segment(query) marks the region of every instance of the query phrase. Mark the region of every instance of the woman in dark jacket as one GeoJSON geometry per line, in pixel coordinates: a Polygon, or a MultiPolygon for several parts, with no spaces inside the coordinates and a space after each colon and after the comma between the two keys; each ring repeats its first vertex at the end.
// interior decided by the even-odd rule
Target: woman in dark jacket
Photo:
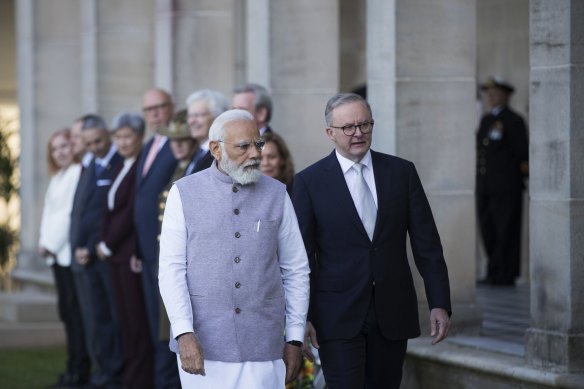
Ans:
{"type": "Polygon", "coordinates": [[[115,142],[119,153],[124,159],[124,163],[117,175],[108,194],[107,205],[101,224],[100,242],[97,246],[97,252],[100,259],[108,261],[111,266],[116,309],[121,334],[124,359],[124,368],[122,382],[124,388],[133,389],[145,389],[152,388],[153,354],[152,345],[148,331],[146,312],[141,283],[140,269],[134,256],[136,241],[133,219],[133,203],[135,195],[136,169],[136,161],[142,146],[144,134],[144,122],[139,115],[125,113],[117,116],[113,125],[115,142]]]}

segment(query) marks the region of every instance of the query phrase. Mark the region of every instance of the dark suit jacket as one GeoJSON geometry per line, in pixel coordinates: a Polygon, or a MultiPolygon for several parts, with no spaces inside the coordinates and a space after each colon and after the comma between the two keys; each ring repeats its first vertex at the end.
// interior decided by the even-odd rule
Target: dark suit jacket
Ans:
{"type": "Polygon", "coordinates": [[[159,251],[158,237],[159,233],[158,209],[159,203],[159,195],[168,183],[177,165],[177,161],[172,154],[169,141],[166,142],[156,156],[146,176],[142,178],[142,173],[145,161],[153,142],[153,138],[151,138],[144,147],[137,163],[136,172],[136,192],[134,206],[134,224],[136,229],[137,239],[137,256],[147,262],[157,262],[159,251]]]}
{"type": "Polygon", "coordinates": [[[529,154],[528,149],[527,128],[522,118],[508,107],[504,107],[498,115],[487,114],[482,118],[477,136],[477,194],[500,193],[516,194],[521,192],[524,186],[524,175],[521,170],[521,164],[527,164],[529,154]],[[500,132],[500,139],[488,136],[494,128],[498,128],[500,132]]]}
{"type": "Polygon", "coordinates": [[[190,174],[193,174],[205,169],[209,168],[212,164],[214,160],[214,158],[209,149],[208,151],[197,159],[197,154],[196,152],[192,159],[196,159],[195,164],[190,174]]]}
{"type": "Polygon", "coordinates": [[[294,180],[293,201],[311,267],[311,292],[309,317],[316,329],[319,340],[346,339],[356,336],[364,323],[374,288],[377,319],[383,335],[389,339],[405,339],[419,336],[418,303],[406,250],[406,238],[409,234],[416,265],[423,278],[430,308],[443,308],[450,312],[450,297],[448,276],[438,232],[426,197],[414,165],[410,161],[371,151],[379,206],[374,235],[371,243],[358,214],[334,150],[330,155],[299,173],[294,180]]]}
{"type": "MultiPolygon", "coordinates": [[[[122,158],[119,154],[115,153],[111,159],[107,167],[96,178],[95,171],[95,157],[91,162],[89,166],[83,170],[75,195],[71,216],[71,224],[70,231],[71,247],[74,254],[76,248],[86,247],[89,251],[93,261],[96,257],[96,245],[99,241],[100,224],[102,215],[107,203],[107,194],[113,182],[116,173],[122,163],[122,158]]],[[[73,258],[72,263],[72,270],[76,271],[82,268],[73,258]]]]}
{"type": "Polygon", "coordinates": [[[100,241],[103,241],[112,252],[112,254],[108,259],[109,262],[117,264],[129,262],[132,255],[135,254],[136,245],[134,223],[134,202],[136,182],[136,168],[137,162],[135,162],[121,182],[116,191],[114,198],[114,208],[110,211],[106,205],[102,218],[100,233],[100,241]]]}

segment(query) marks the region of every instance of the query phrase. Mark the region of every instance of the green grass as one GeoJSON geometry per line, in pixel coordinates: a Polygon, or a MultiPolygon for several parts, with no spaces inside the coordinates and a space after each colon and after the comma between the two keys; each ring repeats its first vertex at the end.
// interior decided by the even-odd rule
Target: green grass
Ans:
{"type": "Polygon", "coordinates": [[[65,369],[65,365],[66,353],[64,347],[52,347],[54,348],[20,349],[0,349],[0,388],[5,389],[38,389],[45,388],[49,385],[53,384],[57,381],[58,377],[65,369]]]}

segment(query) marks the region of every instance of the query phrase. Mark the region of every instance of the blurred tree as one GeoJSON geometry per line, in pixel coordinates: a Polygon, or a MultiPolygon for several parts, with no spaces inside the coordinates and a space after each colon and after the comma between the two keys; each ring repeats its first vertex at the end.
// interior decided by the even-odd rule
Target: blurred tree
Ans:
{"type": "Polygon", "coordinates": [[[1,209],[5,210],[0,217],[0,273],[2,273],[2,269],[8,262],[12,254],[12,250],[17,240],[17,233],[10,225],[10,216],[8,210],[8,204],[17,191],[15,180],[16,160],[9,146],[8,141],[12,133],[10,130],[11,121],[0,116],[0,197],[1,209]]]}

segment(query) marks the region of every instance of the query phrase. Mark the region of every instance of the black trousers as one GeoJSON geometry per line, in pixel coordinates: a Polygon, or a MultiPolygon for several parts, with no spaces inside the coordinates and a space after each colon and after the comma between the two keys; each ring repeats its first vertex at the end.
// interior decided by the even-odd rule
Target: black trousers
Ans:
{"type": "Polygon", "coordinates": [[[81,382],[87,381],[89,377],[90,365],[90,360],[85,345],[85,338],[82,318],[72,273],[70,267],[65,267],[55,264],[52,267],[57,292],[59,316],[64,325],[65,331],[67,351],[67,363],[66,372],[73,377],[78,377],[81,382]]]}
{"type": "Polygon", "coordinates": [[[161,303],[158,281],[158,259],[149,261],[143,260],[143,269],[141,273],[144,298],[148,320],[149,331],[153,346],[154,352],[154,386],[158,389],[180,389],[181,387],[176,357],[176,354],[170,351],[167,340],[159,340],[160,310],[159,304],[161,303]]]}
{"type": "Polygon", "coordinates": [[[521,218],[522,210],[522,191],[509,191],[502,193],[477,193],[477,208],[481,233],[488,259],[487,278],[494,284],[513,284],[520,273],[521,218]]]}
{"type": "Polygon", "coordinates": [[[73,272],[75,284],[78,293],[85,331],[85,340],[93,365],[93,370],[91,375],[90,382],[97,386],[101,385],[113,387],[120,386],[121,378],[123,359],[117,316],[113,294],[112,277],[109,264],[99,260],[95,260],[80,271],[73,272]]]}
{"type": "Polygon", "coordinates": [[[140,274],[132,273],[128,262],[124,263],[110,263],[113,289],[120,326],[124,363],[122,382],[124,388],[132,389],[136,388],[143,389],[154,388],[153,377],[154,353],[147,323],[147,317],[140,274]]]}
{"type": "Polygon", "coordinates": [[[399,389],[401,381],[403,365],[407,348],[407,339],[401,340],[388,340],[381,333],[377,321],[373,294],[367,317],[359,333],[354,338],[348,339],[329,340],[325,342],[320,342],[320,348],[319,353],[327,387],[331,389],[399,389]]]}

